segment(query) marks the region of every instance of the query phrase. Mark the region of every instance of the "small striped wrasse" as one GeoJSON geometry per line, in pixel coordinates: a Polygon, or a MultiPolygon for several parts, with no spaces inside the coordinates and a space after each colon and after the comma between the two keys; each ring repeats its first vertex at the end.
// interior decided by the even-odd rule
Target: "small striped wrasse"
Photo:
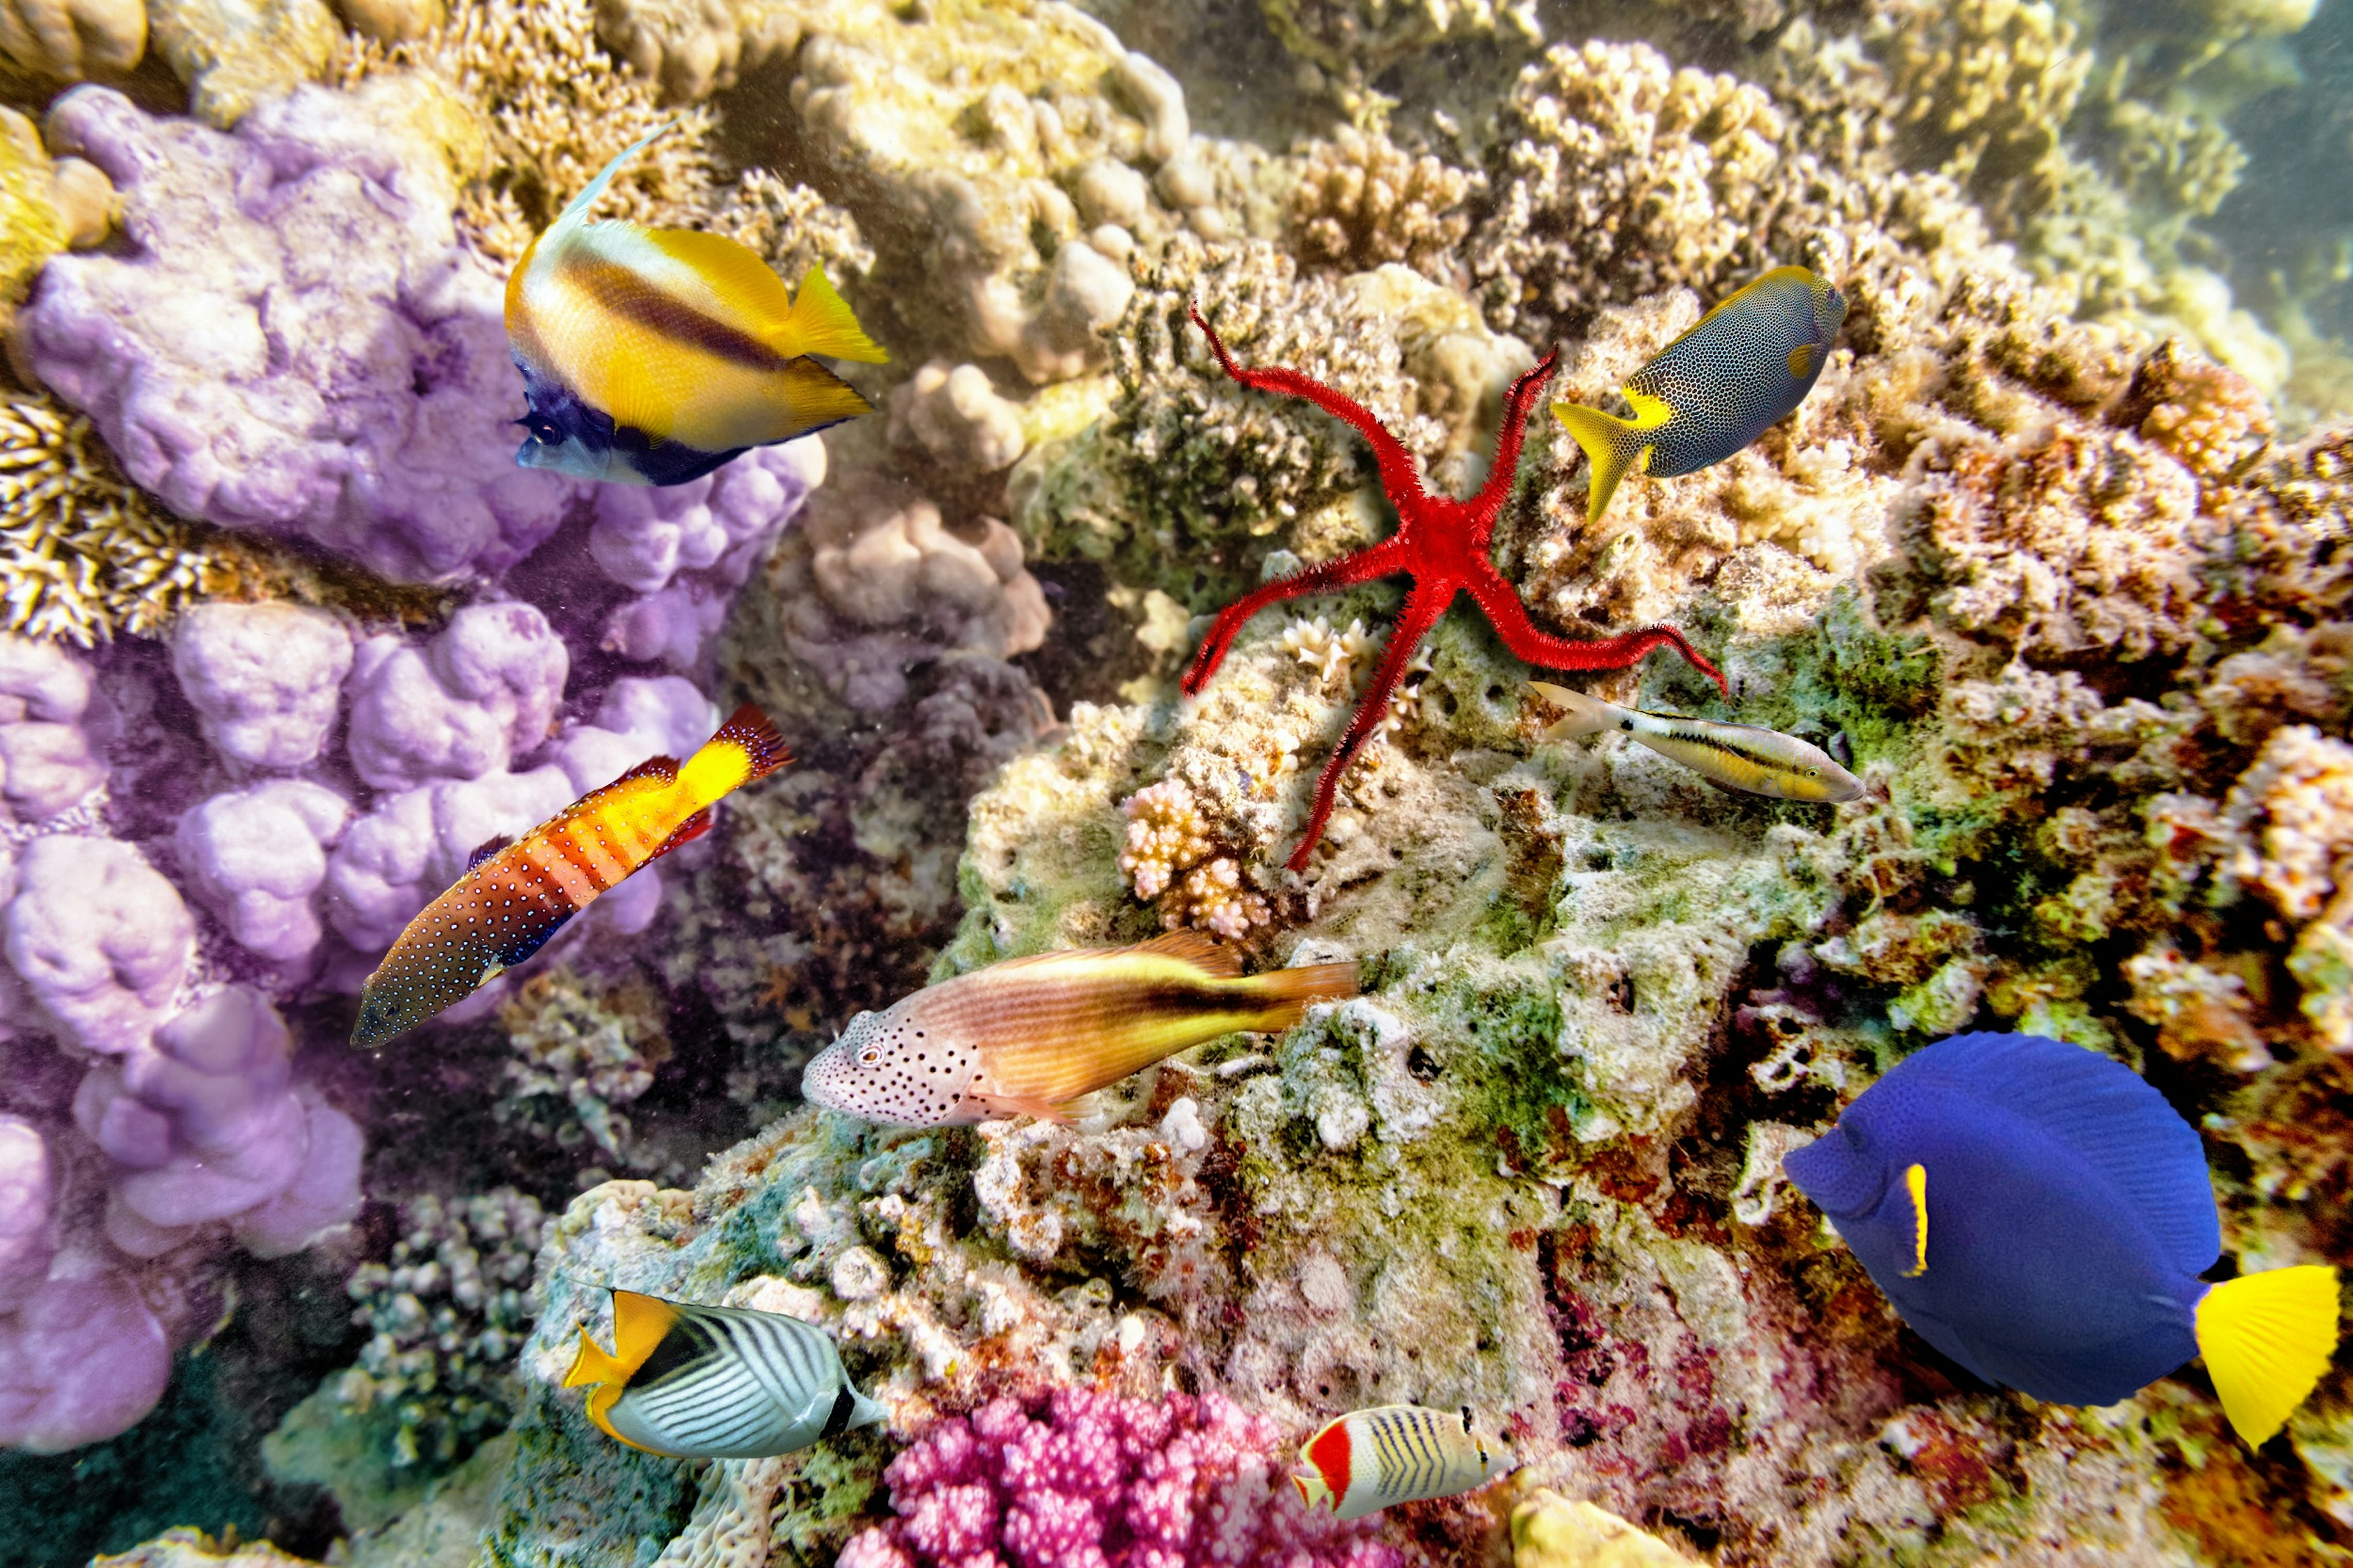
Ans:
{"type": "Polygon", "coordinates": [[[518,463],[585,479],[671,486],[700,477],[749,447],[786,440],[871,411],[866,400],[809,354],[880,363],[886,358],[815,265],[794,297],[754,251],[727,237],[586,217],[622,165],[663,132],[659,130],[618,154],[534,241],[510,274],[504,312],[512,358],[522,374],[529,408],[518,463]]]}
{"type": "Polygon", "coordinates": [[[609,1354],[596,1344],[586,1327],[564,1387],[593,1386],[585,1409],[591,1421],[622,1444],[660,1456],[691,1459],[765,1458],[794,1452],[847,1430],[885,1420],[887,1410],[852,1387],[832,1340],[809,1324],[780,1313],[691,1304],[616,1289],[614,1295],[614,1350],[609,1354]]]}
{"type": "Polygon", "coordinates": [[[1845,295],[1827,279],[1799,266],[1769,270],[1719,303],[1694,326],[1622,384],[1621,392],[1635,412],[1631,420],[1567,402],[1553,404],[1553,415],[1583,447],[1592,465],[1588,496],[1588,523],[1599,521],[1623,475],[1633,470],[1662,478],[1687,474],[1732,456],[1797,408],[1817,382],[1848,308],[1845,295]]]}
{"type": "Polygon", "coordinates": [[[1133,947],[1065,951],[1009,961],[923,989],[882,1012],[857,1014],[837,1041],[810,1060],[802,1079],[805,1100],[866,1121],[911,1127],[967,1124],[1022,1113],[1060,1121],[1065,1104],[1189,1047],[1237,1031],[1277,1032],[1294,1026],[1311,1005],[1357,994],[1355,963],[1306,966],[1243,976],[1239,955],[1196,931],[1183,930],[1133,947]]]}
{"type": "Polygon", "coordinates": [[[1292,1477],[1309,1510],[1329,1501],[1340,1521],[1355,1520],[1399,1503],[1453,1496],[1478,1487],[1515,1467],[1503,1461],[1476,1433],[1470,1406],[1451,1412],[1398,1404],[1357,1411],[1329,1423],[1304,1444],[1299,1454],[1308,1471],[1292,1477]]]}
{"type": "Polygon", "coordinates": [[[1529,681],[1528,686],[1552,706],[1566,710],[1566,716],[1542,731],[1543,740],[1556,741],[1613,731],[1622,732],[1724,788],[1799,802],[1835,803],[1855,800],[1862,794],[1862,783],[1825,752],[1800,739],[1761,728],[1639,711],[1546,682],[1529,681]]]}
{"type": "Polygon", "coordinates": [[[477,848],[464,876],[410,921],[364,984],[353,1045],[372,1047],[418,1026],[537,952],[581,909],[645,864],[710,830],[712,804],[736,789],[767,775],[789,760],[782,738],[759,709],[746,703],[685,763],[657,755],[584,797],[516,841],[498,837],[477,848]]]}

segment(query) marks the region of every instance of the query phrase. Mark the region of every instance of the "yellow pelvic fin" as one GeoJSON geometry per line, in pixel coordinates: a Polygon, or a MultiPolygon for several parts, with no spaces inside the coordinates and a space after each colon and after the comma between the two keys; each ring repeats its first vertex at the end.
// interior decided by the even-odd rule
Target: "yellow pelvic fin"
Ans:
{"type": "Polygon", "coordinates": [[[580,1328],[580,1342],[573,1364],[566,1373],[562,1385],[566,1388],[605,1384],[619,1379],[625,1375],[619,1364],[596,1343],[585,1325],[580,1328]]]}
{"type": "Polygon", "coordinates": [[[1792,378],[1804,378],[1811,366],[1814,345],[1810,343],[1800,345],[1789,352],[1787,362],[1792,378]]]}
{"type": "Polygon", "coordinates": [[[1905,1272],[1905,1278],[1918,1278],[1927,1272],[1928,1214],[1926,1206],[1926,1173],[1923,1165],[1916,1163],[1908,1166],[1905,1173],[1905,1188],[1913,1205],[1915,1221],[1915,1266],[1905,1272]]]}
{"type": "Polygon", "coordinates": [[[2309,1395],[2331,1362],[2339,1332],[2338,1287],[2335,1268],[2324,1266],[2300,1266],[2245,1276],[2211,1287],[2195,1309],[2195,1335],[2225,1414],[2236,1432],[2251,1448],[2259,1447],[2279,1431],[2290,1414],[2309,1395]]]}
{"type": "Polygon", "coordinates": [[[833,288],[819,265],[813,264],[804,278],[786,321],[776,334],[777,347],[787,354],[818,354],[867,363],[887,363],[888,353],[865,332],[849,306],[833,288]]]}
{"type": "Polygon", "coordinates": [[[1657,399],[1629,392],[1629,398],[1636,402],[1637,418],[1631,422],[1586,406],[1561,402],[1551,405],[1555,417],[1575,437],[1590,461],[1588,524],[1599,522],[1621,479],[1627,472],[1647,468],[1651,444],[1640,439],[1641,433],[1665,423],[1665,405],[1657,399]]]}

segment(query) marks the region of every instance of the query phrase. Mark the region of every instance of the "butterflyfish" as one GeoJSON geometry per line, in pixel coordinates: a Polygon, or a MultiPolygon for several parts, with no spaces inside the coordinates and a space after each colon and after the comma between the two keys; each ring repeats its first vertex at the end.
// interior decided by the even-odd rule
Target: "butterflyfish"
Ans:
{"type": "Polygon", "coordinates": [[[581,909],[648,862],[706,833],[712,825],[710,807],[722,797],[772,773],[789,760],[782,737],[757,707],[745,704],[682,764],[669,756],[655,756],[586,795],[518,840],[495,838],[477,848],[464,875],[410,921],[364,984],[352,1044],[369,1048],[412,1029],[538,952],[581,909]]]}
{"type": "Polygon", "coordinates": [[[1528,681],[1529,687],[1553,706],[1566,710],[1566,716],[1541,731],[1543,740],[1557,741],[1610,731],[1621,732],[1722,787],[1792,801],[1831,803],[1852,801],[1862,794],[1862,784],[1824,751],[1799,738],[1761,728],[1635,710],[1547,682],[1528,681]]]}
{"type": "Polygon", "coordinates": [[[766,1458],[791,1453],[848,1430],[882,1421],[888,1411],[853,1387],[833,1342],[817,1328],[796,1318],[768,1311],[696,1305],[616,1289],[613,1295],[614,1350],[608,1353],[596,1344],[586,1326],[564,1387],[591,1386],[585,1411],[594,1424],[624,1445],[659,1456],[689,1459],[766,1458]]]}
{"type": "Polygon", "coordinates": [[[1297,1024],[1310,1005],[1354,996],[1359,988],[1355,963],[1312,965],[1243,976],[1238,954],[1196,931],[1181,931],[1131,947],[1064,951],[1008,961],[922,989],[880,1013],[861,1012],[806,1068],[801,1089],[806,1100],[868,1121],[915,1128],[965,1124],[1023,1113],[1060,1121],[1065,1104],[1193,1046],[1238,1031],[1279,1032],[1297,1024]]]}
{"type": "Polygon", "coordinates": [[[1662,478],[1687,474],[1732,456],[1796,408],[1815,385],[1848,307],[1845,294],[1824,277],[1793,265],[1768,271],[1720,302],[1689,331],[1634,374],[1620,389],[1635,412],[1630,420],[1566,401],[1553,404],[1553,413],[1591,459],[1588,522],[1599,521],[1623,475],[1633,470],[1662,478]]]}
{"type": "Polygon", "coordinates": [[[810,355],[873,363],[887,359],[816,265],[794,295],[749,247],[723,236],[586,217],[624,164],[663,132],[659,129],[617,155],[533,242],[509,276],[504,313],[512,357],[522,375],[529,406],[518,463],[585,479],[666,486],[697,479],[751,447],[784,441],[871,411],[868,401],[810,355]]]}
{"type": "Polygon", "coordinates": [[[1399,1503],[1448,1497],[1471,1490],[1513,1468],[1478,1435],[1468,1405],[1452,1412],[1397,1404],[1357,1411],[1328,1423],[1301,1447],[1300,1459],[1308,1468],[1291,1477],[1310,1511],[1328,1502],[1338,1521],[1352,1521],[1399,1503]]]}
{"type": "Polygon", "coordinates": [[[2031,1035],[1974,1034],[1949,1037],[1905,1058],[1850,1105],[1828,1135],[1784,1156],[1786,1173],[1820,1206],[1904,1320],[1930,1344],[1981,1379],[2063,1405],[2110,1405],[2201,1355],[2228,1421],[2251,1447],[2272,1437],[2327,1368],[2338,1337],[2338,1284],[2333,1268],[2293,1266],[2211,1284],[2200,1277],[2221,1255],[2220,1223],[2199,1134],[2156,1090],[2124,1065],[2085,1048],[2031,1035]]]}

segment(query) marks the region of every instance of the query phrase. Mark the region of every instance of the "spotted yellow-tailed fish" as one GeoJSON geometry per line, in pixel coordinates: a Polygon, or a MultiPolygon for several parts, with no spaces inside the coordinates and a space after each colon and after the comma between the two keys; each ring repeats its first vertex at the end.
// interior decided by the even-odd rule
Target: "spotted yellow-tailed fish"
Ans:
{"type": "Polygon", "coordinates": [[[609,1354],[596,1343],[586,1327],[564,1387],[593,1386],[585,1407],[591,1422],[623,1444],[659,1456],[693,1459],[765,1458],[791,1453],[844,1431],[884,1420],[888,1412],[852,1385],[831,1339],[809,1323],[774,1312],[696,1305],[616,1289],[613,1293],[614,1350],[609,1354]]]}
{"type": "Polygon", "coordinates": [[[1631,420],[1567,402],[1553,404],[1553,414],[1584,448],[1592,465],[1588,493],[1588,522],[1599,521],[1623,475],[1633,470],[1662,478],[1688,474],[1736,453],[1796,408],[1815,385],[1848,307],[1845,295],[1830,281],[1802,267],[1770,270],[1717,304],[1697,324],[1634,374],[1620,389],[1636,412],[1631,420]]]}
{"type": "Polygon", "coordinates": [[[759,709],[746,703],[685,763],[657,755],[584,797],[515,841],[497,837],[479,847],[461,878],[409,921],[365,984],[352,1044],[371,1048],[423,1023],[539,951],[579,910],[648,862],[709,831],[711,805],[732,791],[768,775],[789,760],[782,738],[759,709]]]}
{"type": "Polygon", "coordinates": [[[1009,961],[920,990],[882,1012],[857,1014],[839,1039],[812,1058],[803,1075],[806,1100],[869,1121],[914,1127],[966,1124],[1023,1113],[1060,1121],[1065,1104],[1195,1045],[1237,1031],[1279,1032],[1299,1022],[1308,1005],[1357,994],[1355,963],[1303,966],[1244,977],[1238,954],[1197,932],[1185,930],[1133,947],[1064,951],[1009,961]]]}
{"type": "Polygon", "coordinates": [[[587,218],[589,209],[625,163],[664,132],[657,131],[616,156],[534,241],[511,273],[504,300],[512,356],[522,374],[529,406],[518,463],[584,479],[670,486],[700,477],[749,447],[783,441],[871,411],[867,400],[809,355],[881,363],[886,358],[815,265],[794,297],[754,252],[725,236],[587,218]]]}
{"type": "Polygon", "coordinates": [[[1639,711],[1546,682],[1530,681],[1527,685],[1551,705],[1566,710],[1566,716],[1542,731],[1544,740],[1556,741],[1614,731],[1629,734],[1644,745],[1725,788],[1800,802],[1836,803],[1859,798],[1862,783],[1822,750],[1800,739],[1761,728],[1639,711]]]}
{"type": "Polygon", "coordinates": [[[1310,1511],[1328,1501],[1339,1521],[1356,1520],[1395,1504],[1452,1496],[1476,1488],[1513,1468],[1477,1434],[1469,1406],[1450,1412],[1405,1404],[1362,1409],[1330,1422],[1303,1445],[1299,1454],[1308,1471],[1292,1477],[1310,1511]]]}

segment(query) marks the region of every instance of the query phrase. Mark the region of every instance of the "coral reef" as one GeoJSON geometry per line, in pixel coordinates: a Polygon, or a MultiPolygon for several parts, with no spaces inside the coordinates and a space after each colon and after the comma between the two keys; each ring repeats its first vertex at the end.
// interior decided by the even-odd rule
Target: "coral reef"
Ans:
{"type": "Polygon", "coordinates": [[[258,103],[324,74],[339,36],[335,17],[323,0],[148,0],[148,23],[153,46],[190,89],[192,114],[221,130],[234,126],[258,103]]]}
{"type": "Polygon", "coordinates": [[[1453,251],[1468,232],[1467,201],[1473,177],[1428,153],[1412,157],[1386,138],[1348,128],[1332,141],[1309,147],[1291,196],[1290,217],[1298,249],[1309,259],[1353,272],[1388,263],[1402,263],[1437,278],[1451,269],[1453,251]]]}
{"type": "Polygon", "coordinates": [[[145,49],[148,20],[143,0],[11,0],[0,8],[0,52],[19,68],[34,76],[69,81],[78,80],[93,72],[123,72],[137,65],[145,49]]]}
{"type": "Polygon", "coordinates": [[[617,1108],[641,1097],[651,1086],[655,1070],[671,1053],[665,1016],[654,993],[641,983],[591,989],[576,974],[560,968],[533,976],[500,1010],[500,1020],[515,1055],[507,1066],[509,1094],[500,1106],[501,1115],[526,1123],[560,1144],[576,1148],[585,1138],[606,1157],[629,1166],[644,1163],[627,1152],[632,1127],[617,1108]]]}

